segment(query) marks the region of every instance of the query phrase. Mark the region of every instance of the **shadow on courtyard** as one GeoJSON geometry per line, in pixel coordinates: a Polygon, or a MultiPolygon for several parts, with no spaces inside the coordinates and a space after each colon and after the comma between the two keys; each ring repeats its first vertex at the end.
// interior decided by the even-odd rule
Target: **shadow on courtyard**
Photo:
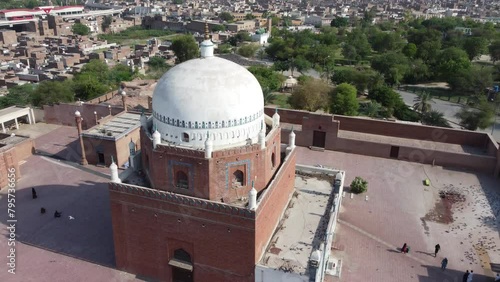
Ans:
{"type": "MultiPolygon", "coordinates": [[[[420,265],[427,270],[427,276],[418,275],[418,281],[421,282],[462,282],[463,276],[467,269],[461,270],[457,270],[451,269],[441,270],[440,266],[420,265]]],[[[475,273],[474,273],[472,281],[477,282],[494,282],[494,276],[487,276],[475,273]]]]}
{"type": "MultiPolygon", "coordinates": [[[[32,199],[31,187],[16,190],[16,206],[15,210],[17,222],[16,229],[17,241],[30,245],[105,266],[114,268],[115,264],[109,197],[106,183],[87,181],[77,186],[49,185],[34,186],[37,193],[37,199],[32,199]],[[54,217],[55,209],[63,213],[59,219],[54,217]],[[46,210],[46,214],[41,214],[42,206],[46,210]]],[[[0,210],[7,210],[7,197],[3,197],[0,201],[0,210]]],[[[1,220],[2,224],[7,225],[7,217],[3,216],[1,220]]]]}

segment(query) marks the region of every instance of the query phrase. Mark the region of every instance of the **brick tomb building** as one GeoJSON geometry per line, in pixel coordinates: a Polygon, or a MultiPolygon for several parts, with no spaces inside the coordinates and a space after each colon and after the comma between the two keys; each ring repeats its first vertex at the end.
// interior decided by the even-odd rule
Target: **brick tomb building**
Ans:
{"type": "Polygon", "coordinates": [[[112,166],[112,181],[109,185],[117,269],[164,281],[255,281],[255,266],[262,256],[294,191],[295,171],[294,135],[290,136],[289,145],[282,145],[278,114],[274,113],[272,117],[265,116],[262,90],[256,78],[244,68],[227,60],[213,56],[213,43],[207,37],[201,44],[201,57],[187,61],[169,70],[159,81],[154,92],[152,105],[153,113],[150,117],[141,115],[140,143],[143,172],[151,187],[142,187],[121,183],[115,166],[112,166]]]}

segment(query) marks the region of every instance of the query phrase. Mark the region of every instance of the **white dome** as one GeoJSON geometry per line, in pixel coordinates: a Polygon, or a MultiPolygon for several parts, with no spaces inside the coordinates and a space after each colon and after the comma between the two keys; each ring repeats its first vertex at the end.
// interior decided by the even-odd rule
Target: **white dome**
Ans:
{"type": "Polygon", "coordinates": [[[216,57],[208,56],[190,60],[176,66],[163,75],[159,81],[154,91],[152,104],[153,110],[153,121],[161,135],[163,141],[196,148],[203,148],[208,132],[215,148],[240,145],[252,139],[252,143],[256,143],[264,115],[264,104],[261,86],[255,77],[243,67],[230,61],[216,57]]]}

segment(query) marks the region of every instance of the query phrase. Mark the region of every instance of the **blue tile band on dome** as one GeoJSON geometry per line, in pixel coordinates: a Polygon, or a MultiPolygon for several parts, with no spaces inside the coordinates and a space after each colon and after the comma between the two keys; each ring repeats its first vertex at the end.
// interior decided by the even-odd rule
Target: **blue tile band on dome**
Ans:
{"type": "Polygon", "coordinates": [[[168,125],[177,127],[181,128],[202,129],[208,129],[227,128],[234,127],[250,123],[258,119],[264,114],[264,110],[260,110],[260,111],[252,115],[243,118],[224,121],[195,121],[195,122],[176,119],[164,116],[154,111],[153,112],[153,117],[158,121],[168,125]]]}

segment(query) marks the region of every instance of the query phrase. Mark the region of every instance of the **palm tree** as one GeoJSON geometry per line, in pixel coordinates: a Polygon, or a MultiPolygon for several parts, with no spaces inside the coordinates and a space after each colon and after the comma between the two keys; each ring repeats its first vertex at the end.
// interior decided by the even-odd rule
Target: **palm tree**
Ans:
{"type": "Polygon", "coordinates": [[[421,92],[414,100],[415,104],[413,105],[413,109],[421,113],[422,115],[430,111],[431,111],[432,108],[430,103],[433,102],[431,94],[428,92],[421,92]]]}
{"type": "Polygon", "coordinates": [[[276,99],[276,95],[268,88],[263,88],[262,91],[263,89],[264,104],[266,105],[271,103],[276,99]]]}
{"type": "Polygon", "coordinates": [[[426,125],[436,126],[443,127],[451,127],[448,122],[444,117],[443,113],[440,112],[435,110],[430,110],[432,111],[427,112],[422,115],[422,123],[426,125]]]}

